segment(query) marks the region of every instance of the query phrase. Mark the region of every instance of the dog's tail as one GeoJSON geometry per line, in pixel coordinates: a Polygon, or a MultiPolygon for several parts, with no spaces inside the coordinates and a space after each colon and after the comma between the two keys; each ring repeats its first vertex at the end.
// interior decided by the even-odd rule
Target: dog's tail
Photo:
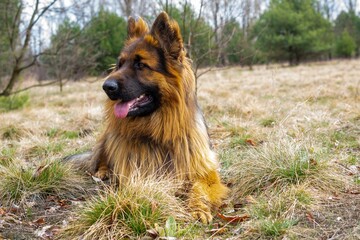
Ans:
{"type": "Polygon", "coordinates": [[[92,151],[88,151],[83,153],[71,155],[66,157],[62,159],[65,163],[68,163],[74,166],[74,168],[82,171],[92,173],[92,175],[95,171],[95,164],[93,160],[92,159],[93,154],[92,151]]]}

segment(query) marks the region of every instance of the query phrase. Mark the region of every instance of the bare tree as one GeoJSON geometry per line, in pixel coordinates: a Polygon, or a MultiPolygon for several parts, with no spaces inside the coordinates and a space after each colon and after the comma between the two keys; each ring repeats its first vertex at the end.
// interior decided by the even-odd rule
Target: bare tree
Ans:
{"type": "Polygon", "coordinates": [[[57,82],[61,91],[65,83],[70,80],[77,80],[89,75],[89,69],[93,69],[96,65],[96,60],[100,53],[95,53],[88,47],[93,45],[92,40],[87,39],[86,36],[81,35],[82,30],[78,24],[70,22],[66,19],[60,26],[57,33],[52,36],[51,46],[48,50],[51,54],[44,55],[40,59],[42,67],[46,68],[47,77],[53,78],[52,82],[57,82]]]}
{"type": "MultiPolygon", "coordinates": [[[[18,4],[13,4],[15,0],[2,0],[0,1],[6,5],[0,7],[4,17],[6,29],[3,36],[6,42],[8,42],[10,47],[7,52],[11,61],[7,66],[8,70],[6,75],[0,75],[1,79],[1,83],[0,96],[8,96],[15,92],[14,89],[18,82],[22,73],[26,70],[36,65],[38,65],[40,57],[44,55],[53,55],[59,53],[56,51],[50,52],[49,49],[44,47],[44,30],[42,27],[46,18],[51,18],[49,22],[54,22],[55,20],[54,14],[60,19],[66,18],[66,13],[70,11],[70,10],[79,9],[81,3],[85,4],[92,0],[74,1],[72,5],[69,5],[69,1],[55,0],[36,0],[31,4],[22,0],[18,0],[18,4]]],[[[51,84],[49,82],[45,84],[36,84],[32,87],[51,84]]],[[[24,88],[16,91],[17,92],[24,90],[24,88]]],[[[47,32],[45,36],[49,36],[49,32],[47,32]]],[[[77,14],[82,11],[76,11],[77,14]]],[[[66,45],[65,41],[62,46],[66,45]]]]}
{"type": "Polygon", "coordinates": [[[261,13],[262,1],[260,0],[242,0],[241,3],[241,10],[240,15],[241,13],[241,19],[242,27],[244,35],[246,35],[249,33],[249,29],[251,28],[255,21],[260,15],[261,13]]]}
{"type": "Polygon", "coordinates": [[[234,21],[241,23],[243,34],[246,38],[249,32],[249,31],[255,20],[261,12],[262,1],[258,0],[212,0],[207,2],[207,6],[206,8],[207,12],[210,16],[209,19],[213,22],[211,22],[214,27],[214,37],[215,43],[217,47],[217,56],[216,61],[218,66],[228,65],[228,61],[226,53],[226,48],[230,40],[232,39],[235,29],[233,29],[232,34],[229,34],[229,31],[224,31],[224,29],[228,28],[230,24],[234,21]]]}
{"type": "Polygon", "coordinates": [[[336,16],[335,17],[336,12],[338,9],[338,1],[334,0],[321,0],[317,1],[317,11],[324,15],[327,20],[332,21],[336,16]]]}
{"type": "MultiPolygon", "coordinates": [[[[10,44],[11,52],[14,62],[11,67],[11,71],[10,76],[8,80],[5,84],[5,88],[0,92],[0,95],[6,96],[10,95],[16,83],[19,79],[21,72],[29,68],[35,64],[37,59],[40,56],[37,54],[31,56],[31,59],[27,59],[29,50],[30,42],[34,27],[44,15],[58,0],[53,0],[44,5],[41,4],[39,0],[36,0],[28,21],[24,25],[24,30],[20,34],[24,35],[20,37],[17,33],[21,26],[21,16],[24,6],[22,0],[16,7],[16,13],[15,17],[11,18],[7,18],[6,27],[7,25],[7,30],[5,33],[7,39],[10,44]],[[20,39],[20,43],[16,41],[20,39]]],[[[9,9],[5,9],[5,15],[10,15],[9,9]]],[[[9,2],[12,0],[8,0],[9,2]]]]}
{"type": "Polygon", "coordinates": [[[153,1],[133,0],[115,0],[118,5],[120,8],[122,16],[126,18],[130,17],[131,16],[146,16],[154,6],[152,5],[157,4],[153,1]]]}
{"type": "Polygon", "coordinates": [[[344,3],[347,8],[349,12],[354,12],[354,14],[357,10],[358,5],[358,1],[356,0],[344,0],[344,3]]]}

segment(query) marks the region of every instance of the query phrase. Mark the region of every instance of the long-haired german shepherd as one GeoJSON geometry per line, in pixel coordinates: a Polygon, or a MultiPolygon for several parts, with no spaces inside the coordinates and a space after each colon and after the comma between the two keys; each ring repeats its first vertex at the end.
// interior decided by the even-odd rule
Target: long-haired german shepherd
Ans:
{"type": "Polygon", "coordinates": [[[126,185],[127,179],[135,172],[144,176],[158,174],[169,174],[179,180],[185,182],[188,204],[194,217],[206,224],[212,220],[211,210],[220,205],[228,190],[221,182],[218,173],[218,164],[214,153],[210,148],[207,130],[202,114],[197,105],[195,89],[195,80],[190,61],[186,56],[178,24],[169,18],[167,14],[163,12],[156,19],[150,31],[145,22],[140,18],[136,20],[129,18],[128,23],[128,38],[123,49],[120,54],[116,66],[106,79],[102,86],[108,97],[105,105],[106,121],[106,128],[92,152],[90,163],[96,176],[103,179],[109,176],[126,185]]]}

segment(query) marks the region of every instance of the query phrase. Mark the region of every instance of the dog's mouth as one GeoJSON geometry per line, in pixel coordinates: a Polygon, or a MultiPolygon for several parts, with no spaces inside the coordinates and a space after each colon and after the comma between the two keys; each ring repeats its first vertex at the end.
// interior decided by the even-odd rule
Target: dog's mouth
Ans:
{"type": "Polygon", "coordinates": [[[153,97],[147,94],[143,94],[138,97],[129,101],[125,101],[121,100],[114,105],[114,113],[117,118],[121,118],[122,119],[128,116],[134,115],[143,108],[147,106],[153,102],[153,97]]]}

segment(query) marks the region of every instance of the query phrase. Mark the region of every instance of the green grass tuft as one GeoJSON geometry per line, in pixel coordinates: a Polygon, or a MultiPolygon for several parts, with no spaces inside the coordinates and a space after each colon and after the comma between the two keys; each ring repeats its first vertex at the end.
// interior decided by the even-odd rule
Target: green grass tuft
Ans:
{"type": "Polygon", "coordinates": [[[276,124],[276,120],[272,118],[265,118],[260,121],[260,125],[264,127],[272,127],[276,124]]]}
{"type": "Polygon", "coordinates": [[[286,231],[288,229],[296,223],[296,222],[285,219],[274,219],[276,220],[271,219],[267,219],[259,222],[259,225],[260,231],[264,236],[271,237],[278,237],[284,234],[286,231]]]}
{"type": "Polygon", "coordinates": [[[50,194],[64,195],[69,194],[73,194],[81,190],[80,184],[83,182],[82,178],[74,173],[70,166],[63,164],[64,163],[53,161],[55,162],[48,162],[41,165],[36,168],[24,167],[15,163],[16,162],[11,163],[7,166],[0,166],[0,175],[3,176],[0,182],[0,194],[2,201],[9,203],[10,202],[15,202],[20,203],[29,198],[41,198],[50,194]]]}
{"type": "Polygon", "coordinates": [[[17,94],[6,97],[2,96],[0,98],[0,112],[6,112],[23,108],[28,103],[29,99],[30,98],[28,94],[17,94]]]}
{"type": "Polygon", "coordinates": [[[78,131],[73,131],[67,130],[63,131],[57,128],[52,128],[48,130],[47,130],[45,134],[46,136],[50,138],[54,138],[60,136],[64,139],[74,139],[79,138],[80,134],[78,131]]]}
{"type": "Polygon", "coordinates": [[[16,156],[16,152],[17,148],[14,146],[3,146],[3,147],[0,152],[0,165],[8,166],[14,160],[16,156]]]}
{"type": "Polygon", "coordinates": [[[19,128],[13,125],[11,125],[2,129],[2,137],[3,139],[12,140],[16,140],[20,138],[22,134],[22,130],[19,128]]]}
{"type": "Polygon", "coordinates": [[[339,178],[337,169],[328,162],[328,155],[320,150],[316,152],[309,142],[304,141],[300,142],[288,137],[284,137],[275,142],[268,142],[256,148],[250,149],[244,157],[239,159],[232,167],[232,174],[236,187],[234,193],[235,198],[244,197],[250,194],[261,191],[270,187],[281,190],[285,190],[292,185],[298,185],[304,183],[308,183],[313,187],[326,190],[339,191],[343,186],[343,181],[339,178]]]}
{"type": "Polygon", "coordinates": [[[52,128],[48,130],[47,130],[45,134],[46,136],[50,138],[54,138],[59,134],[60,130],[57,128],[52,128]]]}
{"type": "Polygon", "coordinates": [[[57,154],[62,152],[64,148],[64,143],[63,143],[59,141],[58,142],[54,141],[56,142],[47,142],[43,144],[34,146],[29,149],[27,153],[27,156],[31,158],[39,157],[43,158],[57,154]]]}
{"type": "Polygon", "coordinates": [[[240,135],[235,135],[235,136],[231,138],[230,144],[230,148],[243,147],[247,146],[249,145],[247,141],[249,139],[251,139],[251,136],[247,134],[244,134],[240,135]]]}
{"type": "Polygon", "coordinates": [[[299,186],[294,186],[282,192],[272,191],[260,194],[252,203],[245,207],[246,210],[251,217],[251,220],[245,224],[252,227],[255,232],[262,236],[276,238],[285,234],[299,222],[298,217],[309,209],[311,208],[312,198],[307,190],[306,191],[307,185],[303,185],[299,186]]]}
{"type": "Polygon", "coordinates": [[[130,183],[122,186],[118,189],[106,188],[103,194],[88,201],[84,208],[79,209],[79,218],[63,232],[64,236],[78,237],[80,234],[82,239],[120,239],[132,236],[142,236],[150,229],[154,229],[156,225],[164,225],[171,215],[178,221],[183,222],[190,219],[180,200],[175,197],[175,190],[178,186],[171,181],[167,180],[134,178],[130,183]]]}
{"type": "Polygon", "coordinates": [[[360,147],[360,143],[358,142],[356,133],[351,133],[350,131],[338,130],[336,131],[334,131],[330,137],[331,144],[330,145],[331,147],[339,149],[342,148],[358,148],[360,147]]]}
{"type": "Polygon", "coordinates": [[[63,138],[68,139],[74,139],[79,138],[79,132],[77,131],[64,131],[62,134],[63,138]]]}

